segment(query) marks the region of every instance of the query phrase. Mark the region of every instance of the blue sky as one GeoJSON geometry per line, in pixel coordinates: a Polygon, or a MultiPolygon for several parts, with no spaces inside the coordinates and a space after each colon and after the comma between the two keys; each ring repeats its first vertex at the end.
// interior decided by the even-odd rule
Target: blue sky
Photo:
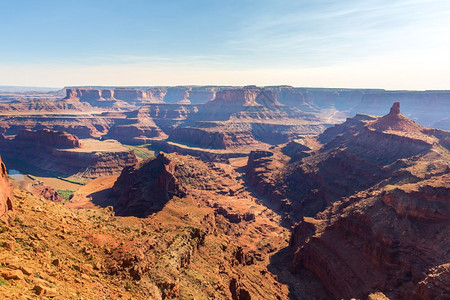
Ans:
{"type": "Polygon", "coordinates": [[[152,85],[207,84],[259,85],[288,84],[297,86],[350,87],[371,87],[393,89],[449,89],[450,67],[450,0],[360,0],[312,0],[308,1],[266,0],[228,0],[140,1],[110,0],[48,1],[0,0],[0,85],[29,85],[62,87],[68,85],[152,85]]]}

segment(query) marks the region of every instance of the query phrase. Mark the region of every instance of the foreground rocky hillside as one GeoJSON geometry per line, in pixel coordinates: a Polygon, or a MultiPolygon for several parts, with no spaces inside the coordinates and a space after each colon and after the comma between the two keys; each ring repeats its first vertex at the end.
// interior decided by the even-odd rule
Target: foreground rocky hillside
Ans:
{"type": "MultiPolygon", "coordinates": [[[[2,263],[0,270],[3,280],[0,289],[5,298],[30,297],[37,295],[66,299],[124,298],[129,299],[289,299],[289,286],[278,281],[278,277],[270,271],[271,256],[284,247],[288,247],[289,231],[280,225],[281,218],[265,207],[246,190],[241,175],[228,165],[215,163],[207,164],[192,157],[167,154],[142,163],[135,168],[124,171],[119,179],[100,178],[88,184],[65,205],[35,197],[23,191],[15,190],[14,194],[15,212],[9,217],[10,226],[4,225],[0,238],[2,247],[0,254],[2,263]],[[141,203],[153,208],[145,218],[115,216],[114,211],[128,215],[136,211],[123,209],[136,203],[141,203]],[[169,179],[173,179],[181,193],[162,199],[159,187],[168,187],[163,192],[172,192],[169,179]],[[126,187],[130,187],[128,201],[124,203],[121,191],[127,193],[126,187]],[[152,203],[162,200],[163,204],[155,209],[152,203]],[[95,205],[99,202],[104,208],[95,205]],[[115,207],[106,206],[108,202],[115,207]]],[[[302,295],[312,288],[325,299],[327,294],[318,282],[311,286],[310,279],[296,281],[302,295]]]]}

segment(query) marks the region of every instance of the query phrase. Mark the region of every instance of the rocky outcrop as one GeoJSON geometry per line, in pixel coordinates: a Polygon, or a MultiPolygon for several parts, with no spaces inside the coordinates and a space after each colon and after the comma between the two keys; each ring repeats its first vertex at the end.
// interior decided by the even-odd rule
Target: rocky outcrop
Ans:
{"type": "Polygon", "coordinates": [[[7,214],[8,212],[13,210],[13,206],[12,199],[13,199],[12,192],[12,187],[10,184],[7,173],[5,165],[1,159],[0,157],[0,219],[5,219],[7,218],[7,214]]]}
{"type": "Polygon", "coordinates": [[[216,214],[221,215],[227,219],[232,223],[239,223],[243,221],[251,221],[255,219],[255,215],[251,212],[247,212],[243,213],[230,211],[230,209],[222,206],[216,205],[215,206],[216,210],[216,214]]]}
{"type": "Polygon", "coordinates": [[[159,154],[156,158],[141,164],[125,168],[115,183],[112,191],[117,198],[116,212],[121,215],[131,215],[143,217],[159,210],[174,196],[183,197],[187,191],[185,186],[183,185],[178,176],[192,176],[189,174],[183,174],[188,171],[185,166],[178,164],[163,154],[159,154]]]}
{"type": "Polygon", "coordinates": [[[41,145],[52,148],[80,148],[81,144],[78,138],[74,135],[61,131],[54,131],[47,129],[33,131],[31,130],[22,130],[16,135],[15,140],[22,143],[29,143],[36,146],[41,145]]]}
{"type": "Polygon", "coordinates": [[[113,193],[118,202],[115,205],[115,211],[120,215],[130,215],[140,217],[145,217],[159,211],[170,200],[175,197],[180,198],[205,191],[215,191],[221,194],[229,194],[229,189],[226,188],[226,178],[221,178],[215,169],[214,164],[204,162],[192,157],[184,155],[161,153],[154,158],[144,161],[124,169],[113,186],[113,193]]]}
{"type": "Polygon", "coordinates": [[[233,300],[251,300],[252,298],[250,294],[243,283],[238,279],[236,278],[232,278],[230,282],[229,287],[232,297],[233,300]]]}
{"type": "Polygon", "coordinates": [[[54,189],[51,187],[46,185],[41,181],[34,181],[29,189],[31,193],[37,197],[43,198],[49,201],[56,202],[60,202],[64,201],[64,198],[60,196],[58,192],[54,189]]]}
{"type": "Polygon", "coordinates": [[[387,206],[395,210],[395,211],[398,216],[421,222],[431,223],[450,222],[450,201],[448,197],[450,191],[449,187],[446,183],[450,183],[450,175],[448,174],[434,180],[435,181],[429,180],[418,184],[407,186],[403,188],[396,188],[387,192],[383,192],[380,196],[381,201],[387,206]]]}

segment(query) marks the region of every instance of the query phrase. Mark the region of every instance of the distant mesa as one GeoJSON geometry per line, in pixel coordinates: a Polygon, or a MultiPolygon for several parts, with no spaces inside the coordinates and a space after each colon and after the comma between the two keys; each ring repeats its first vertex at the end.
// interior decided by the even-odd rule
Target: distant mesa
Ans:
{"type": "Polygon", "coordinates": [[[268,91],[258,88],[252,86],[240,89],[232,89],[221,91],[216,93],[216,98],[207,104],[214,105],[221,105],[252,106],[281,106],[282,104],[277,101],[276,96],[272,91],[268,91]]]}
{"type": "Polygon", "coordinates": [[[204,103],[214,98],[216,90],[216,87],[186,87],[180,86],[178,87],[152,87],[140,89],[141,88],[126,88],[120,87],[103,89],[105,88],[66,88],[66,97],[63,99],[78,99],[83,102],[87,102],[94,106],[102,107],[107,105],[111,106],[118,101],[122,101],[129,104],[140,106],[144,104],[153,103],[189,104],[195,104],[204,103]],[[109,104],[106,102],[112,102],[109,104]]]}

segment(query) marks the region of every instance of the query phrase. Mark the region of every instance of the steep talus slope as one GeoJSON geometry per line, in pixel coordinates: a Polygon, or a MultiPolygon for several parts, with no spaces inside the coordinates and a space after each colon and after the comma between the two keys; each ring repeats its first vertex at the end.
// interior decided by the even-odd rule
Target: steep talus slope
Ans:
{"type": "Polygon", "coordinates": [[[450,295],[450,289],[444,285],[434,285],[430,280],[438,283],[447,280],[449,275],[448,262],[450,258],[448,252],[450,245],[448,240],[450,219],[450,173],[433,177],[415,184],[406,184],[398,186],[389,186],[382,192],[360,193],[339,202],[319,214],[316,219],[306,218],[295,226],[290,246],[294,252],[292,268],[293,273],[307,267],[319,278],[330,293],[336,298],[366,297],[371,292],[380,291],[395,299],[425,299],[444,299],[450,295]],[[437,267],[442,269],[437,275],[432,273],[437,267]]]}

